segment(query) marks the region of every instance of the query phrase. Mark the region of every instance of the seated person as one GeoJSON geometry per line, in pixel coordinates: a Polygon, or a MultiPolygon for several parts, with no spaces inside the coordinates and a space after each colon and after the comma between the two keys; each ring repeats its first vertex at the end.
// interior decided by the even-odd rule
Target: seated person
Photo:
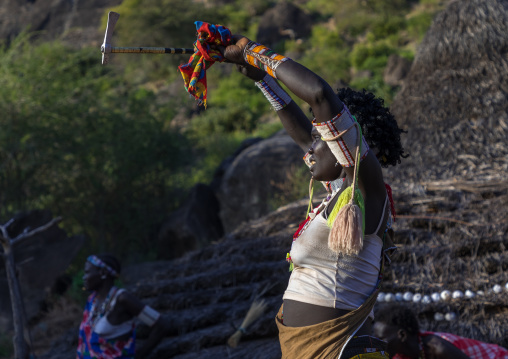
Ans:
{"type": "Polygon", "coordinates": [[[106,254],[88,256],[85,264],[83,280],[85,289],[91,292],[86,304],[79,332],[79,341],[77,351],[77,359],[142,358],[146,357],[151,350],[159,343],[166,331],[166,323],[158,312],[144,304],[132,294],[125,290],[117,288],[114,284],[115,279],[119,276],[121,267],[119,262],[114,256],[106,254]],[[136,348],[136,319],[151,327],[149,336],[142,348],[136,348]]]}
{"type": "Polygon", "coordinates": [[[475,340],[461,337],[450,333],[426,332],[420,332],[418,321],[414,313],[408,307],[393,305],[385,308],[376,314],[376,318],[373,327],[373,332],[375,336],[387,342],[387,350],[392,359],[423,359],[427,358],[444,359],[508,359],[508,350],[495,344],[490,344],[475,340]]]}

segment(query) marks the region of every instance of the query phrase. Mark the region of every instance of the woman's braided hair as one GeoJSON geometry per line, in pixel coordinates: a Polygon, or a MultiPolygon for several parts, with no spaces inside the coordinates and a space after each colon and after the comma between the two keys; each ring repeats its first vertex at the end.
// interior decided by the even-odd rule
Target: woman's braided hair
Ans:
{"type": "Polygon", "coordinates": [[[400,134],[408,132],[398,127],[396,120],[387,107],[384,107],[384,100],[365,90],[361,92],[353,90],[349,88],[341,88],[337,93],[337,95],[355,117],[362,127],[363,134],[370,148],[375,148],[378,152],[377,157],[382,167],[394,166],[401,162],[401,158],[409,157],[404,152],[400,139],[400,134]]]}

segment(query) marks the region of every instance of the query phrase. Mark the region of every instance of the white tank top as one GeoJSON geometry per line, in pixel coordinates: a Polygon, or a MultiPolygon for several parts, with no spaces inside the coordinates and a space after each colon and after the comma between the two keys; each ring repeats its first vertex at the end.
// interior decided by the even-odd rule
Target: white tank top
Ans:
{"type": "Polygon", "coordinates": [[[107,318],[108,313],[113,310],[117,299],[120,294],[126,290],[120,288],[115,294],[111,301],[110,310],[102,317],[98,320],[93,329],[93,331],[103,338],[106,339],[111,339],[119,337],[132,331],[135,327],[135,323],[134,319],[128,320],[124,322],[117,325],[111,324],[107,318]]]}
{"type": "Polygon", "coordinates": [[[354,310],[361,306],[375,288],[379,277],[381,254],[383,243],[377,234],[385,216],[386,200],[380,222],[374,234],[364,236],[363,250],[356,256],[339,254],[328,248],[328,236],[330,230],[323,215],[325,209],[313,219],[301,235],[293,241],[290,253],[294,268],[290,277],[288,286],[282,299],[289,299],[311,304],[347,310],[354,310]]]}

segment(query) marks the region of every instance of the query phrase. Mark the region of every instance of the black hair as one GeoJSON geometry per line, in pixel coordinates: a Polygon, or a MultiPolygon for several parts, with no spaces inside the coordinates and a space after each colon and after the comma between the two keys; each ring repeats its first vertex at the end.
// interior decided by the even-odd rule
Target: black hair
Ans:
{"type": "Polygon", "coordinates": [[[382,167],[394,166],[401,162],[401,158],[405,158],[409,155],[404,153],[400,138],[400,133],[407,133],[399,127],[394,117],[390,112],[389,108],[384,106],[384,100],[381,98],[376,98],[374,94],[367,92],[364,88],[361,92],[346,88],[342,88],[338,90],[337,95],[342,102],[347,106],[351,113],[357,120],[362,128],[363,134],[369,146],[378,150],[377,157],[382,167]]]}
{"type": "Polygon", "coordinates": [[[107,265],[113,269],[119,274],[120,274],[121,270],[121,266],[120,262],[117,258],[117,257],[111,254],[107,253],[103,253],[101,254],[97,254],[97,257],[101,260],[107,265]]]}
{"type": "Polygon", "coordinates": [[[383,306],[376,312],[375,321],[378,322],[384,323],[388,325],[396,327],[398,329],[403,329],[413,336],[419,333],[419,326],[417,318],[413,311],[409,308],[404,306],[398,305],[392,305],[390,306],[383,306]]]}

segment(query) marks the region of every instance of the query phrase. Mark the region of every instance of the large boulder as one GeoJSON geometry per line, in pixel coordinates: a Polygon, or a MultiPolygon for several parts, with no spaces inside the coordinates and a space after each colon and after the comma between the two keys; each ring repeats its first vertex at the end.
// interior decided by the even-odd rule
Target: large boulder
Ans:
{"type": "Polygon", "coordinates": [[[224,232],[222,224],[219,216],[219,203],[214,193],[210,187],[204,184],[197,184],[191,191],[189,197],[183,206],[169,215],[160,228],[157,239],[158,259],[164,259],[180,257],[186,252],[202,248],[219,239],[223,236],[224,232]]]}
{"type": "Polygon", "coordinates": [[[404,148],[411,153],[411,157],[400,166],[400,170],[406,170],[400,177],[412,177],[432,179],[441,177],[464,176],[467,172],[478,177],[478,172],[492,170],[495,166],[508,167],[508,148],[505,143],[508,136],[508,0],[464,0],[450,2],[446,9],[435,17],[434,21],[418,49],[413,64],[402,89],[397,95],[390,108],[401,126],[409,131],[404,137],[404,148]]]}
{"type": "MultiPolygon", "coordinates": [[[[25,307],[27,318],[31,319],[39,313],[48,295],[52,293],[52,289],[68,267],[82,246],[84,237],[68,237],[64,230],[55,225],[27,239],[13,249],[17,272],[25,307]]],[[[8,227],[10,238],[15,238],[26,229],[33,230],[51,221],[52,217],[50,211],[37,210],[16,215],[14,222],[8,227]]],[[[0,257],[0,331],[8,330],[12,324],[12,314],[4,260],[0,257]]]]}
{"type": "Polygon", "coordinates": [[[285,131],[281,131],[272,137],[248,147],[236,157],[224,173],[220,187],[217,193],[221,206],[220,214],[226,233],[230,232],[243,222],[258,218],[275,209],[271,205],[271,199],[282,192],[281,186],[296,169],[304,165],[302,160],[303,152],[293,141],[285,131]]]}
{"type": "Polygon", "coordinates": [[[260,21],[256,41],[265,45],[274,48],[280,41],[288,39],[295,40],[300,38],[304,38],[310,35],[312,24],[312,20],[310,16],[298,7],[288,2],[278,2],[274,7],[265,12],[260,21]]]}

